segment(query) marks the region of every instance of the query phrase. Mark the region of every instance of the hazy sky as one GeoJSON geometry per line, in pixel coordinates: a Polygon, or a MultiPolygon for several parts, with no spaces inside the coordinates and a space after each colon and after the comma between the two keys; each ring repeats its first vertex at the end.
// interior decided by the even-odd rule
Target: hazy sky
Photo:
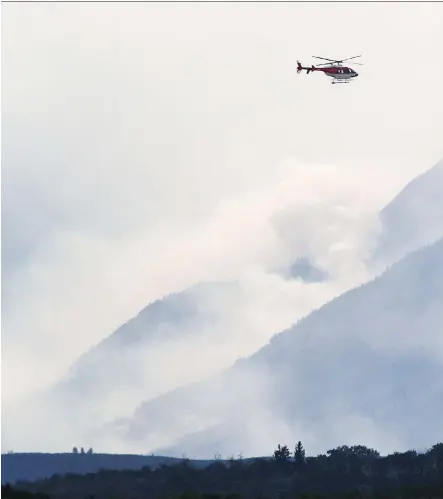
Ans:
{"type": "Polygon", "coordinates": [[[288,4],[156,4],[76,4],[2,4],[2,336],[4,376],[14,376],[14,389],[3,381],[3,391],[26,392],[62,373],[78,355],[154,299],[203,279],[233,278],[281,263],[289,253],[314,255],[331,271],[354,272],[363,253],[372,215],[415,175],[427,169],[443,156],[443,56],[443,3],[288,4]],[[296,74],[296,61],[313,64],[312,55],[340,58],[361,54],[364,66],[355,66],[360,75],[351,85],[332,85],[323,74],[296,74]],[[353,253],[332,253],[332,244],[353,253]]]}

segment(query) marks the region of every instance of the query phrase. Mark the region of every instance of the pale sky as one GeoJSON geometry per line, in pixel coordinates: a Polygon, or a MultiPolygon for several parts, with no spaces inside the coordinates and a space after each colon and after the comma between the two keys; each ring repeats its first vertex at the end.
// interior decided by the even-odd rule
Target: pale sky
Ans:
{"type": "MultiPolygon", "coordinates": [[[[86,4],[2,4],[2,303],[3,391],[25,393],[60,376],[78,355],[107,335],[152,300],[205,279],[239,278],[245,273],[279,263],[285,252],[273,245],[275,225],[303,234],[304,243],[290,241],[289,247],[306,248],[333,269],[342,269],[342,262],[330,257],[331,244],[353,246],[356,270],[365,245],[365,230],[372,216],[413,177],[434,165],[443,155],[443,3],[324,3],[174,4],[140,3],[86,4]],[[307,65],[315,62],[311,55],[340,59],[360,54],[363,65],[355,67],[360,76],[349,85],[332,85],[324,74],[296,74],[296,59],[307,65]],[[357,219],[340,226],[336,234],[323,238],[330,206],[344,205],[357,219]],[[324,210],[309,212],[312,202],[324,203],[324,210]],[[4,383],[14,375],[14,391],[4,383]]],[[[349,284],[345,270],[340,285],[312,302],[312,307],[349,284]]]]}

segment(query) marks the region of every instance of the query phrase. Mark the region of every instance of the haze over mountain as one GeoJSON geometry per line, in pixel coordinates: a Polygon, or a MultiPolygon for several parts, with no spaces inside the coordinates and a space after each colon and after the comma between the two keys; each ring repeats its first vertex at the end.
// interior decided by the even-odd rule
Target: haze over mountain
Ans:
{"type": "MultiPolygon", "coordinates": [[[[33,5],[18,2],[5,5],[2,44],[2,314],[2,449],[65,451],[75,445],[92,446],[87,436],[105,424],[129,416],[140,402],[212,375],[260,349],[270,338],[342,293],[369,280],[375,273],[368,265],[377,233],[377,214],[405,182],[441,154],[443,102],[441,98],[442,4],[326,4],[137,3],[33,5]],[[295,60],[308,64],[313,53],[334,57],[348,57],[349,39],[363,56],[360,76],[351,85],[332,85],[324,75],[298,75],[295,60]],[[397,67],[407,67],[413,59],[433,71],[394,71],[388,53],[395,53],[397,67]],[[330,40],[329,27],[345,20],[347,29],[330,40]]],[[[103,448],[114,450],[110,439],[103,448]]],[[[171,444],[184,435],[178,431],[171,444]]],[[[159,439],[155,447],[169,444],[159,439]]]]}
{"type": "MultiPolygon", "coordinates": [[[[349,212],[340,213],[340,205],[323,207],[332,213],[330,227],[342,227],[317,242],[306,240],[303,231],[293,236],[290,231],[291,212],[280,213],[271,220],[277,234],[298,252],[302,251],[330,267],[331,275],[312,264],[308,257],[300,257],[291,264],[287,249],[286,264],[275,272],[271,268],[260,276],[256,273],[249,280],[244,278],[238,281],[201,283],[153,302],[147,306],[136,316],[78,358],[65,376],[48,389],[37,393],[11,410],[6,410],[6,427],[15,426],[15,432],[8,431],[8,437],[17,449],[17,441],[34,442],[35,447],[41,445],[43,434],[28,434],[35,424],[56,415],[50,432],[44,439],[46,449],[62,450],[58,444],[70,435],[78,441],[89,441],[96,430],[112,423],[115,419],[128,418],[141,401],[153,398],[179,387],[205,378],[228,367],[238,359],[252,354],[266,344],[275,332],[284,329],[355,284],[365,282],[350,279],[345,265],[338,272],[332,256],[334,245],[339,246],[352,238],[349,212]],[[257,287],[258,276],[262,285],[257,287]],[[329,237],[330,245],[325,244],[329,237]]],[[[319,217],[319,209],[324,222],[323,208],[317,206],[305,210],[299,224],[304,228],[319,217]]],[[[103,449],[128,451],[126,443],[108,436],[99,444],[103,449]]],[[[354,245],[365,244],[372,239],[363,233],[354,245]]],[[[414,179],[410,184],[411,188],[416,184],[414,179]]],[[[424,175],[433,174],[434,168],[424,175]]],[[[372,227],[366,222],[365,228],[372,227]]]]}
{"type": "Polygon", "coordinates": [[[401,191],[380,213],[380,218],[382,230],[374,256],[374,261],[380,264],[390,263],[421,246],[429,244],[443,236],[443,157],[434,167],[426,171],[408,183],[401,191]]]}
{"type": "Polygon", "coordinates": [[[47,450],[64,451],[60,443],[70,439],[86,443],[91,430],[117,418],[130,415],[135,407],[142,401],[188,383],[202,379],[232,364],[240,356],[249,355],[266,343],[275,331],[287,327],[295,320],[334,296],[341,289],[346,289],[346,283],[332,282],[322,290],[316,284],[304,284],[300,279],[288,282],[280,277],[271,274],[260,276],[262,287],[252,277],[250,281],[201,283],[178,293],[167,296],[148,305],[136,316],[81,356],[61,379],[46,389],[38,391],[12,405],[7,405],[3,412],[3,425],[6,430],[6,448],[23,449],[24,445],[47,450]],[[43,428],[37,434],[33,428],[37,426],[43,428]],[[45,426],[44,421],[52,421],[50,428],[45,426]]]}
{"type": "MultiPolygon", "coordinates": [[[[65,441],[74,437],[88,446],[85,435],[94,427],[121,417],[127,417],[141,401],[193,381],[199,380],[229,366],[239,357],[250,355],[266,343],[276,331],[282,330],[344,291],[367,280],[370,276],[362,260],[371,249],[379,200],[360,186],[361,174],[350,169],[321,165],[302,165],[289,162],[279,171],[276,182],[266,190],[259,190],[248,198],[235,200],[228,204],[189,246],[178,245],[184,263],[177,265],[172,249],[165,274],[169,280],[183,272],[181,266],[188,262],[187,273],[205,277],[199,270],[203,262],[212,263],[208,276],[217,278],[195,286],[181,287],[146,306],[129,321],[108,338],[109,332],[73,362],[67,363],[53,382],[5,407],[5,449],[24,450],[28,448],[61,451],[66,449],[65,441]],[[51,416],[55,419],[49,431],[45,432],[44,422],[51,416]],[[229,241],[223,241],[220,233],[232,234],[229,241]],[[327,279],[319,279],[318,268],[328,275],[327,279]],[[32,431],[36,425],[44,428],[39,434],[32,431]],[[302,190],[294,197],[294,185],[302,190]],[[208,259],[204,250],[213,248],[208,259]],[[280,275],[274,269],[284,269],[280,275]]],[[[77,322],[61,322],[57,331],[73,331],[75,338],[92,331],[88,344],[98,335],[95,326],[105,314],[104,323],[110,323],[108,313],[113,317],[114,309],[102,310],[103,298],[101,294],[90,298],[90,310],[98,306],[89,323],[84,316],[77,322]]],[[[118,287],[118,307],[134,292],[129,282],[118,287]]],[[[22,376],[12,357],[8,357],[9,376],[22,376]]],[[[58,336],[48,344],[49,351],[57,351],[58,336]]],[[[62,307],[78,305],[77,301],[63,302],[57,297],[62,307]]],[[[152,262],[147,255],[146,260],[151,267],[163,253],[159,252],[152,262]]],[[[150,293],[150,281],[146,280],[142,286],[150,293]]],[[[48,304],[56,314],[58,309],[52,300],[48,304]]],[[[21,327],[31,320],[24,316],[21,327]]],[[[25,368],[30,371],[35,358],[25,368]]],[[[41,351],[46,344],[39,345],[36,351],[41,351]]],[[[41,370],[35,370],[37,380],[41,370]]],[[[70,358],[74,356],[65,346],[70,358]]]]}
{"type": "Polygon", "coordinates": [[[441,438],[443,399],[443,238],[431,246],[420,249],[400,261],[378,278],[333,300],[282,333],[273,337],[269,344],[247,359],[236,362],[232,368],[209,380],[183,387],[141,405],[130,419],[105,429],[104,433],[115,430],[114,437],[122,439],[127,447],[136,450],[150,450],[167,454],[212,457],[217,452],[227,455],[241,451],[247,455],[260,455],[279,442],[291,443],[300,437],[313,454],[338,444],[360,442],[387,451],[393,448],[422,448],[441,438]]]}

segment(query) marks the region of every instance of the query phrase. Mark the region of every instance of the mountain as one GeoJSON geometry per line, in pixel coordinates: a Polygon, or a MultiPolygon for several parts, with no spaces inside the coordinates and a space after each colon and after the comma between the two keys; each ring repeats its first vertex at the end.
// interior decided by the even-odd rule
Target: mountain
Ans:
{"type": "MultiPolygon", "coordinates": [[[[295,269],[300,275],[291,282],[270,272],[241,282],[206,282],[167,296],[148,305],[136,316],[78,358],[64,377],[46,389],[3,409],[4,450],[22,450],[35,449],[54,452],[66,451],[60,442],[75,443],[88,447],[92,445],[91,434],[117,420],[116,429],[121,427],[120,419],[129,417],[140,403],[179,387],[207,377],[232,365],[239,356],[250,355],[268,342],[273,333],[289,326],[295,321],[348,287],[348,283],[327,283],[320,290],[319,270],[303,262],[295,269]]],[[[100,447],[104,452],[127,452],[127,447],[117,438],[100,447]]]]}
{"type": "MultiPolygon", "coordinates": [[[[287,286],[303,285],[299,295],[283,289],[277,280],[269,288],[260,285],[251,293],[238,283],[226,282],[202,283],[149,304],[140,313],[87,352],[76,361],[65,377],[43,394],[36,394],[32,402],[19,408],[20,418],[25,418],[23,425],[16,425],[17,414],[7,413],[7,436],[12,428],[22,437],[24,429],[34,432],[29,444],[41,446],[41,435],[35,435],[34,426],[43,426],[51,419],[52,428],[45,449],[61,450],[51,445],[60,441],[60,433],[88,446],[93,443],[84,440],[86,428],[89,436],[94,434],[92,428],[102,428],[101,433],[109,445],[109,432],[116,435],[115,445],[122,443],[123,449],[127,450],[127,427],[131,425],[133,410],[143,400],[154,399],[153,404],[164,399],[160,395],[208,376],[232,364],[239,355],[249,355],[267,342],[273,332],[280,330],[339,292],[332,286],[319,294],[319,286],[331,282],[330,276],[323,270],[314,266],[308,258],[299,258],[290,266],[274,273],[287,280],[287,286]]],[[[383,230],[374,259],[391,262],[406,252],[443,235],[442,187],[443,160],[432,169],[410,183],[380,214],[383,230]]],[[[171,423],[169,440],[172,444],[182,437],[188,442],[196,440],[189,432],[203,430],[192,425],[199,419],[190,415],[188,425],[176,427],[171,423]]],[[[164,430],[144,440],[143,446],[132,448],[136,452],[158,447],[165,441],[164,430]]],[[[343,308],[343,317],[332,317],[337,324],[356,313],[353,309],[343,308]]],[[[211,417],[209,421],[224,425],[231,419],[211,417]]],[[[250,379],[249,366],[247,371],[232,378],[235,385],[243,375],[250,379]]],[[[266,416],[274,420],[274,412],[266,406],[266,416]]],[[[247,434],[240,431],[239,441],[247,434]]],[[[236,372],[241,362],[229,372],[236,372]]],[[[270,382],[263,379],[263,384],[267,386],[270,382]]],[[[257,453],[264,451],[259,445],[257,453]]],[[[249,396],[256,391],[249,389],[249,396]]],[[[256,398],[262,400],[261,392],[256,398]]],[[[233,401],[232,410],[237,407],[233,401]]],[[[210,430],[204,425],[204,431],[210,430]]],[[[117,450],[108,446],[108,450],[117,450]]]]}
{"type": "Polygon", "coordinates": [[[235,311],[240,300],[241,288],[234,282],[211,282],[198,284],[178,293],[171,294],[148,305],[137,315],[81,356],[71,367],[65,376],[47,389],[33,395],[12,408],[7,407],[3,424],[7,429],[6,434],[12,442],[23,442],[23,432],[32,432],[28,445],[41,445],[41,435],[35,434],[35,426],[45,425],[45,421],[52,420],[52,431],[47,435],[45,449],[54,449],[51,439],[60,441],[60,435],[65,434],[87,446],[83,439],[83,429],[106,423],[108,417],[112,419],[131,412],[140,401],[186,383],[211,372],[218,367],[217,348],[222,348],[229,337],[223,333],[228,322],[224,313],[225,307],[235,311]],[[200,345],[208,345],[209,360],[195,358],[191,364],[180,363],[180,355],[184,352],[190,352],[200,345]],[[23,419],[23,424],[15,424],[23,419]]]}
{"type": "MultiPolygon", "coordinates": [[[[115,397],[119,391],[128,396],[130,391],[139,391],[153,395],[158,391],[164,390],[161,380],[155,377],[156,363],[161,362],[162,352],[164,357],[172,353],[176,346],[182,346],[180,342],[210,341],[217,342],[221,323],[225,323],[223,312],[224,307],[234,307],[241,288],[235,283],[226,282],[215,282],[211,283],[200,283],[181,292],[169,295],[148,305],[136,316],[123,325],[79,358],[70,369],[66,377],[58,385],[61,392],[77,392],[83,399],[91,397],[97,402],[97,397],[107,400],[115,397]]],[[[172,381],[167,386],[176,384],[172,381]]]]}
{"type": "MultiPolygon", "coordinates": [[[[234,351],[229,352],[230,345],[234,346],[241,342],[240,332],[250,344],[244,352],[251,353],[267,341],[272,331],[263,326],[255,326],[251,316],[250,306],[260,304],[265,308],[268,300],[273,301],[272,292],[267,291],[257,298],[257,291],[252,291],[238,282],[204,282],[151,303],[138,314],[84,354],[72,365],[67,374],[52,390],[52,396],[65,403],[79,403],[88,417],[100,418],[100,414],[118,411],[122,415],[122,404],[132,408],[147,396],[152,397],[229,365],[237,358],[234,351]],[[182,364],[185,350],[191,355],[200,350],[204,345],[206,358],[194,356],[192,364],[182,364]],[[94,407],[93,413],[84,410],[89,405],[94,407]]],[[[297,260],[291,268],[292,278],[297,278],[306,283],[322,281],[327,274],[311,265],[308,260],[297,260]]],[[[294,309],[288,319],[282,311],[280,324],[288,325],[301,314],[294,309]]]]}
{"type": "Polygon", "coordinates": [[[336,445],[360,443],[388,452],[394,448],[422,448],[441,438],[443,425],[440,415],[443,411],[443,238],[435,243],[413,252],[395,264],[376,279],[334,299],[287,330],[273,337],[269,343],[250,357],[237,361],[231,368],[204,381],[182,387],[142,404],[131,417],[107,427],[97,440],[103,442],[112,436],[121,440],[130,448],[142,448],[170,455],[212,458],[217,451],[225,455],[242,452],[246,455],[269,455],[279,442],[291,445],[300,438],[310,454],[321,452],[336,445]]]}
{"type": "Polygon", "coordinates": [[[443,236],[443,158],[434,167],[412,180],[380,213],[380,219],[382,230],[374,256],[374,261],[378,263],[392,263],[406,254],[420,247],[431,243],[443,236]]]}
{"type": "MultiPolygon", "coordinates": [[[[231,365],[239,356],[251,354],[267,342],[273,331],[287,327],[298,317],[307,313],[312,305],[319,306],[335,290],[327,290],[322,296],[312,296],[314,290],[307,290],[309,298],[298,304],[298,298],[281,291],[280,282],[274,282],[271,277],[271,286],[266,288],[235,282],[204,282],[151,303],[136,316],[77,359],[64,377],[45,390],[31,395],[17,404],[3,408],[4,449],[25,450],[29,448],[55,452],[66,451],[59,442],[74,442],[88,447],[93,443],[88,440],[91,431],[117,419],[129,416],[141,402],[210,375],[231,365]],[[46,421],[51,421],[50,431],[46,421]],[[42,429],[35,433],[35,427],[42,429]]],[[[126,452],[115,442],[104,450],[111,452],[126,452]]]]}

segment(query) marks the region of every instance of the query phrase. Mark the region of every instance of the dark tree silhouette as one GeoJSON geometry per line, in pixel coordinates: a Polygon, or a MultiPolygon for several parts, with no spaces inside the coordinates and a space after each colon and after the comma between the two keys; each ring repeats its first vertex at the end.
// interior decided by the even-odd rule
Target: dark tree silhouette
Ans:
{"type": "Polygon", "coordinates": [[[284,462],[289,460],[290,456],[290,452],[287,446],[285,445],[281,447],[279,443],[277,450],[274,451],[274,459],[277,461],[284,462]]]}
{"type": "Polygon", "coordinates": [[[348,458],[354,457],[371,458],[379,458],[379,453],[375,450],[361,445],[351,446],[344,445],[338,447],[334,449],[328,450],[327,453],[330,457],[335,457],[340,455],[340,456],[348,458]]]}
{"type": "Polygon", "coordinates": [[[301,469],[304,465],[306,460],[305,454],[305,450],[303,446],[301,441],[298,441],[294,451],[294,459],[295,465],[297,469],[301,469]]]}
{"type": "Polygon", "coordinates": [[[437,443],[430,449],[429,454],[431,458],[433,461],[433,466],[436,468],[443,468],[443,443],[437,443]]]}

